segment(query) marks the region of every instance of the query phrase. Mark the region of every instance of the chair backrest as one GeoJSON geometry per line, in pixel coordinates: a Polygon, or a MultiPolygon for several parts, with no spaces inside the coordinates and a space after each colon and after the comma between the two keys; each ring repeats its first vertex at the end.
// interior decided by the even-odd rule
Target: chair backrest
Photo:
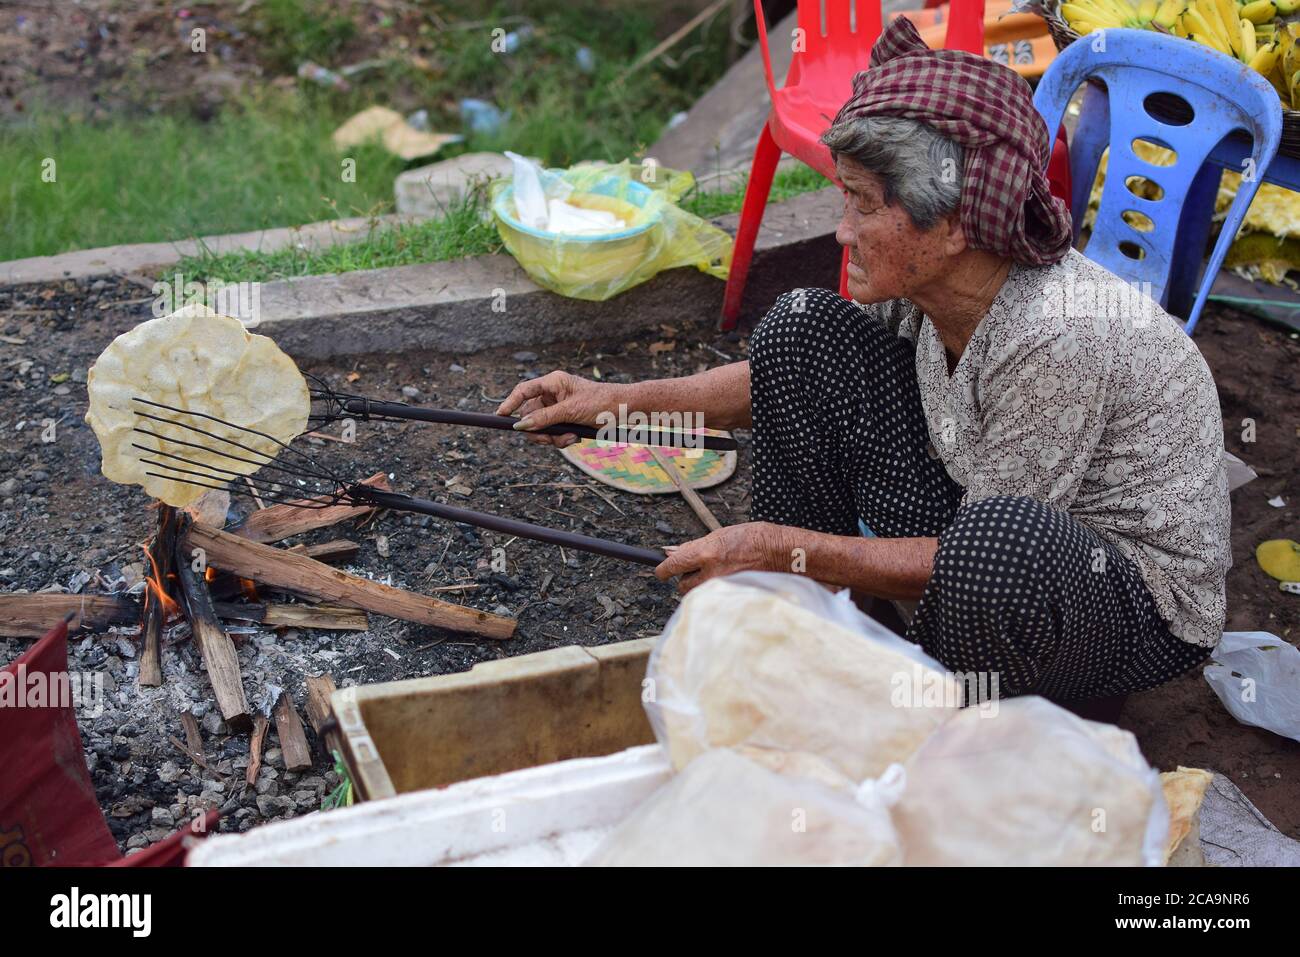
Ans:
{"type": "MultiPolygon", "coordinates": [[[[797,0],[796,28],[801,31],[800,44],[793,56],[784,85],[810,87],[816,98],[825,102],[843,102],[850,95],[852,75],[868,66],[871,49],[883,28],[882,0],[797,0]]],[[[945,48],[964,50],[982,55],[985,0],[950,0],[945,48]]],[[[777,87],[770,60],[767,27],[761,0],[754,0],[755,18],[763,55],[769,92],[774,98],[777,87]]]]}
{"type": "Polygon", "coordinates": [[[1071,95],[1089,78],[1104,81],[1109,110],[1090,110],[1071,143],[1071,169],[1076,201],[1072,207],[1076,222],[1082,220],[1102,149],[1109,143],[1106,179],[1086,255],[1130,283],[1150,283],[1151,296],[1165,305],[1184,199],[1208,155],[1228,135],[1242,130],[1252,138],[1250,158],[1257,175],[1242,180],[1187,324],[1190,329],[1263,174],[1276,153],[1282,129],[1278,95],[1265,78],[1237,60],[1183,39],[1144,30],[1109,29],[1084,37],[1065,48],[1045,73],[1033,99],[1049,130],[1058,128],[1071,95]],[[1135,152],[1137,140],[1165,148],[1176,154],[1172,166],[1157,165],[1135,152]],[[1096,126],[1108,116],[1108,130],[1096,126]],[[1156,199],[1133,190],[1159,193],[1156,199]]]}

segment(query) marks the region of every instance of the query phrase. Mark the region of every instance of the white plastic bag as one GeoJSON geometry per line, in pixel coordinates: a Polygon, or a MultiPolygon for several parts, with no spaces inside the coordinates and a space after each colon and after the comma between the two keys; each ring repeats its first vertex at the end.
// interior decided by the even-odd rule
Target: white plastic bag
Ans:
{"type": "Polygon", "coordinates": [[[1264,728],[1285,737],[1300,741],[1300,650],[1271,633],[1258,632],[1224,632],[1211,657],[1211,662],[1204,670],[1204,676],[1229,712],[1243,724],[1264,728]]]}
{"type": "Polygon", "coordinates": [[[519,221],[532,228],[545,229],[549,217],[547,200],[541,181],[541,171],[539,166],[531,160],[510,151],[505,151],[505,155],[512,161],[514,194],[516,209],[519,221]]]}
{"type": "Polygon", "coordinates": [[[812,753],[828,761],[854,782],[879,776],[890,764],[906,759],[929,734],[950,718],[961,701],[961,687],[917,647],[860,613],[846,591],[836,595],[803,576],[751,571],[708,582],[692,591],[668,622],[649,659],[646,710],[656,734],[679,771],[709,748],[745,746],[812,753]]]}
{"type": "Polygon", "coordinates": [[[1037,696],[1002,701],[994,711],[968,707],[936,731],[904,765],[906,784],[892,812],[907,866],[1077,866],[1082,865],[1159,866],[1163,861],[1169,823],[1159,775],[1145,761],[1132,734],[1110,725],[1087,721],[1037,696]]]}
{"type": "Polygon", "coordinates": [[[888,778],[885,783],[869,781],[859,788],[835,789],[822,782],[791,773],[779,773],[729,749],[715,749],[700,755],[617,826],[584,863],[591,866],[789,866],[802,865],[887,866],[900,864],[900,852],[887,807],[896,790],[888,778]]]}

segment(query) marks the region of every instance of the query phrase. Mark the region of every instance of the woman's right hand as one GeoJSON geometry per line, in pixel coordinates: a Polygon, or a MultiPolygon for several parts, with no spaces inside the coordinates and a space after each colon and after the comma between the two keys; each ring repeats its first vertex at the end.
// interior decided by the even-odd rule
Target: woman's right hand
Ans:
{"type": "MultiPolygon", "coordinates": [[[[501,404],[496,411],[497,416],[516,414],[521,417],[515,428],[524,432],[558,423],[571,423],[595,426],[601,424],[598,418],[604,412],[617,413],[619,402],[623,401],[621,385],[592,381],[557,369],[545,376],[520,383],[501,404]]],[[[549,444],[562,448],[577,441],[577,435],[568,433],[561,435],[528,435],[528,440],[538,444],[549,444]]]]}

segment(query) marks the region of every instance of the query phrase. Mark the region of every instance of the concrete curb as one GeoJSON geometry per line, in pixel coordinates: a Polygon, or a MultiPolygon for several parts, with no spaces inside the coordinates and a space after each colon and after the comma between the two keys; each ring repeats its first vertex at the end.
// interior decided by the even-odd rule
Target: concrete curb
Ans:
{"type": "Polygon", "coordinates": [[[297,243],[316,248],[361,240],[368,234],[372,223],[383,225],[414,221],[418,218],[393,213],[375,217],[360,217],[285,227],[167,242],[121,245],[69,252],[62,254],[0,262],[0,284],[48,283],[135,273],[146,273],[174,264],[184,257],[198,254],[205,247],[217,254],[243,250],[274,251],[297,243]]]}

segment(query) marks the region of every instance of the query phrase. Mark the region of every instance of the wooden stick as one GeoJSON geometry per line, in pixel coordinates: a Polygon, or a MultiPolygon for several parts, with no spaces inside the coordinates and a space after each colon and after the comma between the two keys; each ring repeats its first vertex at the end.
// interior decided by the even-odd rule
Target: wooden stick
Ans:
{"type": "Polygon", "coordinates": [[[271,627],[292,627],[355,631],[367,631],[371,625],[363,609],[324,604],[314,605],[214,603],[219,618],[256,622],[271,627]]]}
{"type": "Polygon", "coordinates": [[[327,753],[340,748],[338,732],[323,733],[322,729],[333,716],[331,697],[336,688],[335,682],[330,674],[326,673],[319,676],[308,676],[305,682],[308,694],[306,710],[310,722],[318,738],[322,738],[327,753]]]}
{"type": "MultiPolygon", "coordinates": [[[[258,511],[248,516],[241,525],[231,531],[252,541],[264,543],[278,541],[308,531],[333,525],[346,520],[367,515],[376,510],[369,506],[336,505],[323,508],[305,508],[288,503],[281,503],[258,511]]],[[[385,473],[379,472],[366,479],[362,484],[387,491],[391,490],[385,473]]]]}
{"type": "Polygon", "coordinates": [[[257,776],[261,766],[263,746],[269,723],[266,717],[259,712],[253,717],[253,729],[250,741],[250,759],[246,774],[246,783],[250,786],[255,785],[257,776]]]}
{"type": "Polygon", "coordinates": [[[206,770],[210,770],[209,766],[204,758],[190,749],[190,747],[173,735],[169,735],[169,741],[180,751],[188,757],[192,762],[206,770]]]}
{"type": "Polygon", "coordinates": [[[515,620],[447,602],[354,576],[301,555],[248,540],[237,535],[199,525],[190,525],[184,536],[187,546],[204,549],[208,565],[260,582],[396,618],[497,639],[511,638],[517,624],[515,620]]]}
{"type": "Polygon", "coordinates": [[[184,710],[179,716],[184,730],[188,749],[199,757],[198,763],[205,766],[203,740],[197,721],[192,713],[184,710]]]}
{"type": "Polygon", "coordinates": [[[313,762],[301,720],[288,692],[283,692],[274,710],[274,718],[278,737],[287,771],[297,772],[310,768],[313,762]]]}
{"type": "Polygon", "coordinates": [[[135,602],[122,596],[100,596],[57,593],[0,595],[0,637],[42,638],[70,612],[76,616],[69,626],[70,634],[76,626],[101,631],[112,625],[128,625],[140,621],[141,607],[135,602]]]}
{"type": "MultiPolygon", "coordinates": [[[[345,562],[356,556],[360,547],[357,543],[346,539],[337,539],[314,545],[307,545],[301,544],[293,546],[287,550],[324,562],[345,562]]],[[[212,527],[219,527],[207,522],[212,527]]]]}
{"type": "Polygon", "coordinates": [[[620,74],[617,80],[621,82],[648,63],[660,56],[686,36],[699,25],[713,16],[724,7],[729,4],[732,0],[718,0],[684,24],[652,49],[645,54],[632,65],[620,74]]]}
{"type": "Polygon", "coordinates": [[[161,637],[168,611],[168,603],[158,594],[168,595],[174,555],[175,534],[179,513],[173,506],[160,502],[154,539],[149,548],[151,581],[155,583],[158,591],[147,585],[141,628],[143,647],[139,662],[138,685],[144,687],[156,687],[162,684],[162,676],[160,656],[161,637]]]}
{"type": "Polygon", "coordinates": [[[718,531],[722,526],[688,482],[675,462],[654,447],[647,447],[659,465],[674,483],[694,513],[710,531],[718,531]]]}
{"type": "MultiPolygon", "coordinates": [[[[233,730],[244,730],[249,726],[250,710],[243,688],[241,671],[234,644],[217,617],[206,584],[190,563],[182,559],[176,563],[176,572],[179,578],[186,611],[195,644],[203,658],[218,706],[225,721],[233,730]]],[[[176,539],[183,555],[189,552],[188,538],[183,529],[176,539]]],[[[184,523],[190,528],[203,528],[193,525],[186,516],[184,523]]]]}

